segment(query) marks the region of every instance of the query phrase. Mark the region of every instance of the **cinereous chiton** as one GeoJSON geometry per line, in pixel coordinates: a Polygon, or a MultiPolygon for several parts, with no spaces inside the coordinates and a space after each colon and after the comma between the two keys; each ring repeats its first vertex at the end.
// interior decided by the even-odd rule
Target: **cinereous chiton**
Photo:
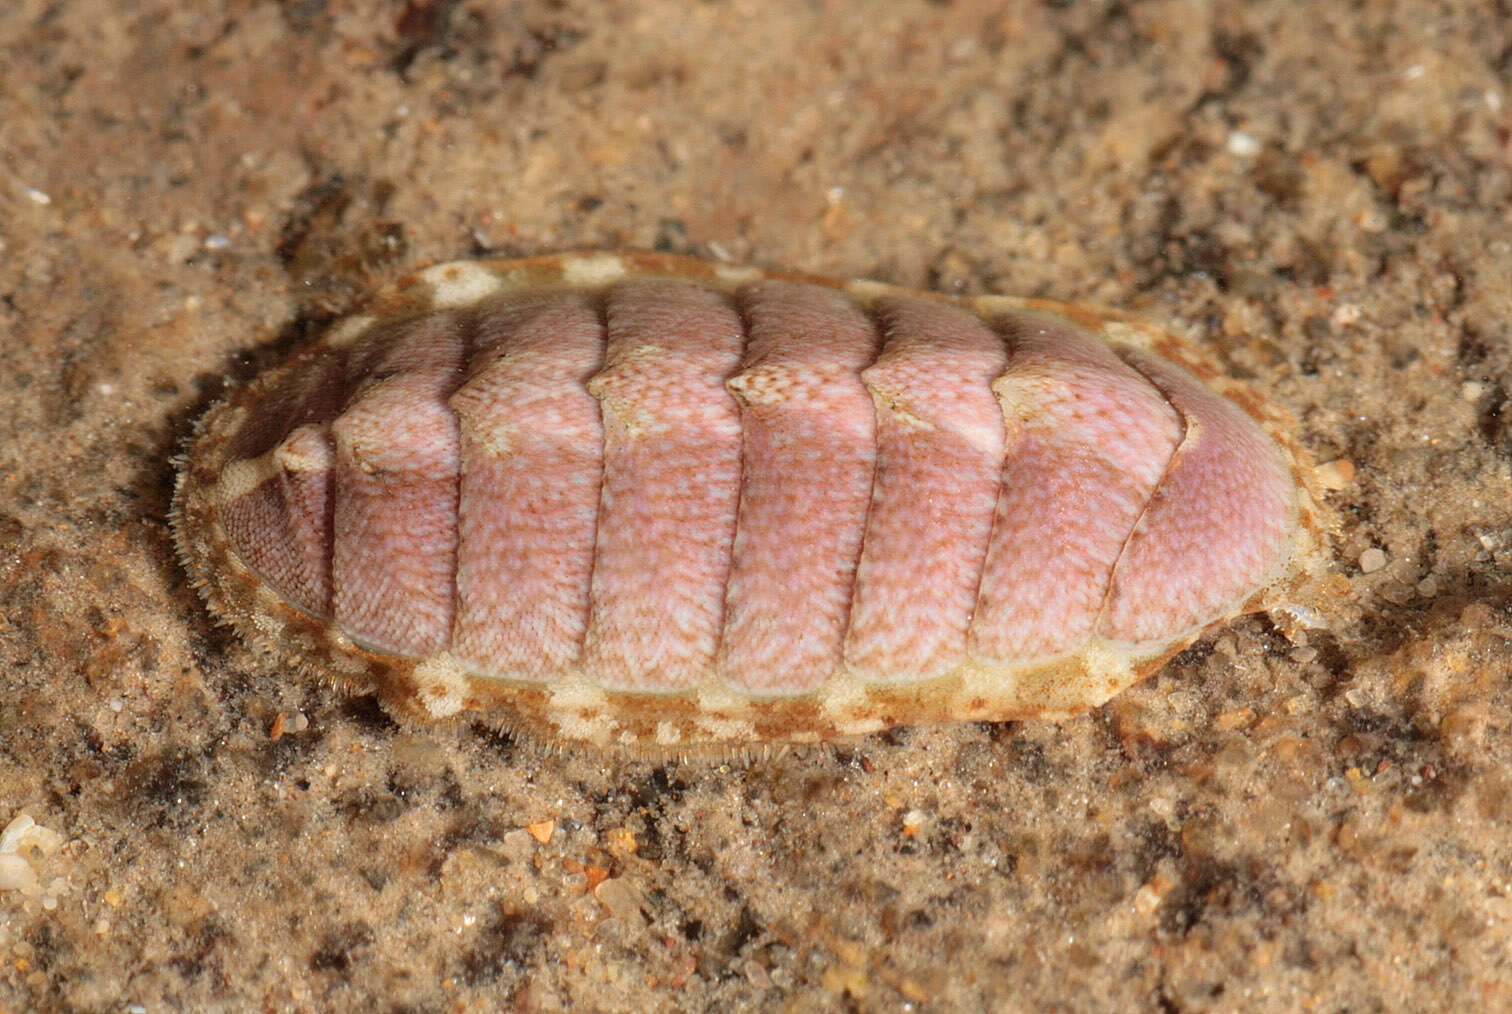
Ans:
{"type": "Polygon", "coordinates": [[[398,715],[439,719],[468,709],[550,737],[656,750],[820,740],[924,722],[1062,717],[1097,706],[1150,672],[1216,622],[1283,602],[1324,565],[1327,526],[1309,486],[1312,468],[1269,403],[1172,335],[1108,311],[1032,299],[948,296],[624,251],[439,264],[392,285],[306,350],[217,405],[198,426],[177,486],[173,522],[179,552],[213,612],[279,660],[380,697],[398,715]]]}

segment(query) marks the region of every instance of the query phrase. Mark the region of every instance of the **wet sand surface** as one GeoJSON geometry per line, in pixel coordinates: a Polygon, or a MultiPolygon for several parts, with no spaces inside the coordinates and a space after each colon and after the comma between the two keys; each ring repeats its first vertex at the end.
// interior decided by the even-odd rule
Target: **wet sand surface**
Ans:
{"type": "Polygon", "coordinates": [[[573,1010],[1224,1009],[1354,1011],[1512,1006],[1512,280],[1511,13],[1494,3],[1120,2],[989,3],[343,2],[188,4],[18,0],[0,10],[0,825],[23,813],[64,839],[50,855],[24,850],[36,886],[0,891],[0,1009],[573,1010]],[[1137,689],[1074,721],[907,729],[837,745],[676,762],[607,758],[470,723],[401,728],[376,706],[266,664],[209,619],[173,556],[165,520],[176,450],[206,406],[384,281],[436,260],[589,248],[658,249],[955,292],[998,292],[1119,306],[1189,336],[1296,416],[1340,517],[1336,590],[1316,629],[1294,634],[1260,615],[1222,626],[1137,689]]]}

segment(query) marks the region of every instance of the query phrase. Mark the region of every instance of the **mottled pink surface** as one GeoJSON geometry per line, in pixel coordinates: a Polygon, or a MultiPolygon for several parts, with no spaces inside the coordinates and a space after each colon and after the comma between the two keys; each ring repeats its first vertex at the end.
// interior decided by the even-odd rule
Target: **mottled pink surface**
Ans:
{"type": "Polygon", "coordinates": [[[1240,410],[1164,359],[1107,345],[1096,335],[1052,317],[1017,312],[989,322],[948,301],[890,295],[865,308],[835,288],[768,280],[729,294],[675,278],[620,282],[601,293],[546,288],[374,328],[343,355],[318,356],[255,410],[236,446],[266,456],[238,464],[258,481],[225,509],[227,534],[252,567],[302,608],[333,615],[360,643],[417,656],[449,648],[473,673],[545,681],[576,664],[604,687],[664,693],[716,677],[744,692],[794,695],[815,689],[843,668],[868,681],[927,680],[970,660],[1006,667],[1072,654],[1096,635],[1152,646],[1231,609],[1274,564],[1292,517],[1290,475],[1275,446],[1240,410]]]}
{"type": "Polygon", "coordinates": [[[1163,396],[1092,334],[1060,324],[1028,316],[1008,322],[1013,351],[1007,370],[992,385],[1010,429],[1001,489],[970,636],[971,652],[979,658],[1007,662],[1055,656],[1075,649],[1089,638],[1104,602],[1114,565],[1180,439],[1181,422],[1163,396]]]}
{"type": "Polygon", "coordinates": [[[363,644],[403,653],[428,654],[448,646],[453,618],[459,448],[456,419],[445,401],[461,380],[463,334],[454,315],[440,314],[406,326],[370,334],[352,353],[348,366],[348,400],[342,413],[331,425],[336,448],[335,538],[333,547],[334,613],[338,622],[363,644]]]}
{"type": "Polygon", "coordinates": [[[857,581],[853,616],[847,643],[847,661],[852,668],[872,679],[944,673],[964,660],[965,643],[999,485],[1004,437],[1002,418],[988,384],[1006,363],[1006,343],[978,318],[957,307],[924,299],[888,299],[879,309],[887,341],[877,362],[862,373],[876,405],[878,424],[878,466],[857,581]]]}
{"type": "Polygon", "coordinates": [[[1272,568],[1294,513],[1291,473],[1276,448],[1237,407],[1159,357],[1131,348],[1120,353],[1164,393],[1185,420],[1186,433],[1118,562],[1101,631],[1111,639],[1137,643],[1200,624],[1207,617],[1238,604],[1272,568]]]}
{"type": "Polygon", "coordinates": [[[714,292],[679,282],[629,282],[610,293],[607,306],[607,348],[604,368],[588,385],[602,406],[605,432],[604,473],[585,664],[608,685],[628,689],[663,690],[687,686],[705,677],[717,648],[736,517],[740,470],[740,431],[737,405],[723,384],[735,372],[741,354],[742,324],[727,300],[714,292]]]}
{"type": "Polygon", "coordinates": [[[728,385],[741,403],[742,469],[739,516],[719,659],[721,674],[744,689],[797,692],[816,688],[841,665],[858,556],[872,489],[876,451],[875,412],[859,374],[875,358],[880,340],[875,326],[851,301],[828,289],[782,282],[766,282],[748,288],[741,303],[750,330],[741,371],[728,385]]]}
{"type": "Polygon", "coordinates": [[[340,410],[345,381],[342,358],[328,353],[315,356],[304,369],[266,397],[238,435],[231,452],[237,459],[256,458],[271,451],[279,467],[278,471],[226,506],[223,518],[228,535],[252,567],[293,602],[310,613],[331,614],[331,553],[334,486],[327,471],[290,469],[291,456],[309,464],[319,461],[334,463],[334,446],[328,425],[340,410]]]}
{"type": "Polygon", "coordinates": [[[277,458],[285,461],[290,457],[297,459],[297,467],[284,469],[275,480],[263,484],[264,489],[276,486],[276,498],[286,526],[287,578],[294,601],[309,612],[329,611],[332,591],[331,546],[335,485],[332,480],[335,450],[328,425],[305,424],[294,430],[280,445],[277,458]]]}
{"type": "MultiPolygon", "coordinates": [[[[252,568],[291,601],[309,611],[328,614],[328,580],[323,587],[315,582],[326,568],[311,567],[301,548],[295,514],[284,492],[293,478],[283,474],[262,483],[226,506],[223,516],[228,537],[252,568]]],[[[321,558],[326,560],[327,538],[322,544],[321,558]]]]}
{"type": "Polygon", "coordinates": [[[566,291],[521,294],[489,305],[480,313],[466,383],[450,398],[461,432],[457,612],[452,651],[480,673],[521,678],[548,678],[579,657],[586,628],[603,465],[603,432],[598,406],[584,385],[603,362],[604,337],[598,309],[583,295],[566,291]]]}

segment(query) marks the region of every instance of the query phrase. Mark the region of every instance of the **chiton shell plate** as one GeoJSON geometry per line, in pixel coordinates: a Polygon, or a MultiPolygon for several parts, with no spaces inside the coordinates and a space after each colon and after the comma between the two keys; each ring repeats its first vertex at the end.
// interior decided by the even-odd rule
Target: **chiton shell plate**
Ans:
{"type": "Polygon", "coordinates": [[[1310,488],[1312,470],[1275,407],[1172,335],[1107,310],[996,295],[958,298],[647,253],[584,253],[436,265],[392,285],[310,347],[213,408],[195,432],[176,490],[173,525],[182,560],[213,612],[281,661],[380,697],[398,715],[430,719],[479,710],[512,727],[595,744],[670,749],[828,739],[923,722],[1064,717],[1096,706],[1149,673],[1215,623],[1294,598],[1324,564],[1326,523],[1310,488]]]}

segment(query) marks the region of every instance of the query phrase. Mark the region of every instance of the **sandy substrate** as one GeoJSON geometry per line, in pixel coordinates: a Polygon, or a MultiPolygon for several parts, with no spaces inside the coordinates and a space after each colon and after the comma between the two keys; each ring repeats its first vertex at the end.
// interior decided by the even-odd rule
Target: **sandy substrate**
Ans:
{"type": "Polygon", "coordinates": [[[65,839],[51,855],[24,849],[37,885],[0,892],[0,1010],[55,1009],[670,1009],[1420,1009],[1512,1006],[1512,118],[1512,12],[1492,2],[677,3],[306,0],[226,4],[13,0],[0,11],[0,823],[22,812],[65,839]],[[1301,442],[1331,468],[1339,591],[1319,628],[1289,640],[1263,615],[1219,629],[1143,686],[1076,721],[907,729],[837,746],[669,764],[552,750],[474,723],[401,729],[375,706],[272,669],[209,620],[173,558],[165,523],[174,453],[205,406],[383,281],[435,260],[588,247],[661,249],[951,291],[995,291],[1124,306],[1192,337],[1298,417],[1301,442]]]}

